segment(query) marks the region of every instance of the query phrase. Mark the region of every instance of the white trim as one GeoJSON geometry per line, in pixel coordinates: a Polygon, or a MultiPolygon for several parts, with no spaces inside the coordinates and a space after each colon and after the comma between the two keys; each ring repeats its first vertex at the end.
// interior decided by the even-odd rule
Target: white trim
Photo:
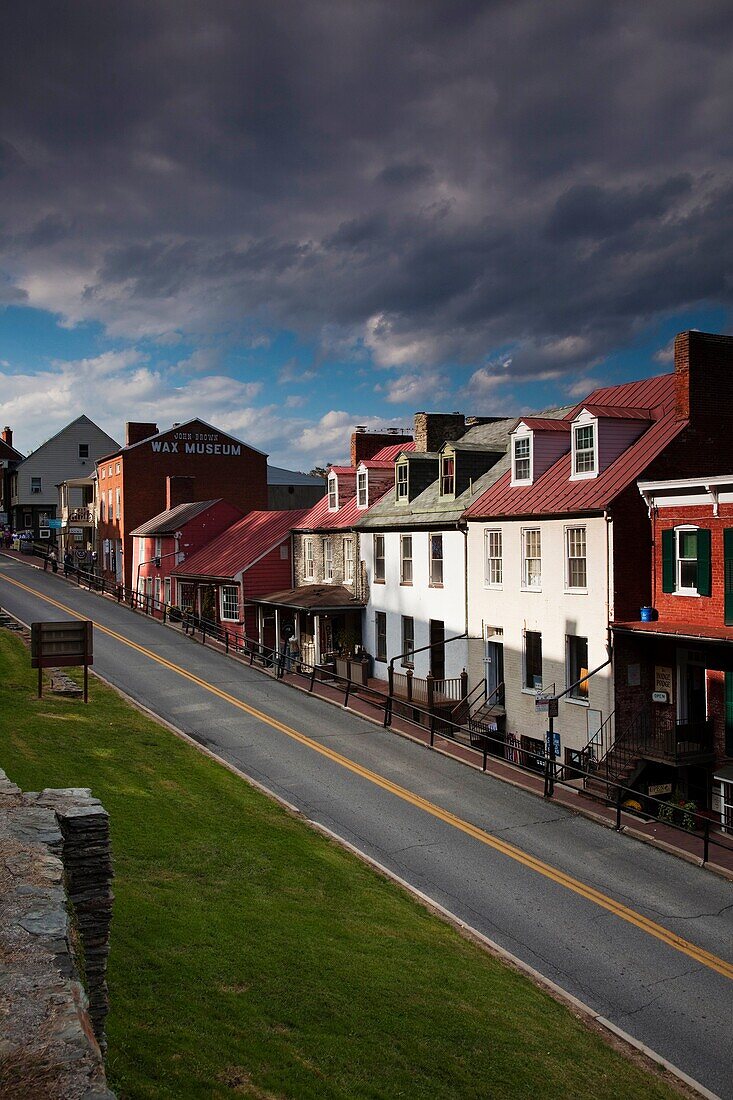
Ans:
{"type": "Polygon", "coordinates": [[[220,586],[219,592],[220,596],[220,615],[221,621],[228,622],[239,622],[239,616],[240,592],[239,585],[235,584],[225,584],[220,586]],[[236,615],[232,616],[225,613],[225,603],[224,594],[227,589],[233,589],[236,594],[236,615]]]}
{"type": "Polygon", "coordinates": [[[532,526],[520,528],[521,547],[521,591],[538,592],[542,590],[542,526],[532,526]],[[526,536],[530,533],[536,532],[539,536],[539,558],[534,557],[530,558],[526,553],[526,536]],[[530,584],[528,578],[527,562],[530,560],[538,560],[540,564],[539,567],[539,575],[540,579],[538,584],[530,584]]]}
{"type": "Polygon", "coordinates": [[[336,475],[332,473],[328,475],[327,484],[328,510],[331,513],[338,511],[339,504],[338,480],[336,475]],[[332,506],[331,500],[332,494],[335,502],[332,506]]]}
{"type": "Polygon", "coordinates": [[[495,590],[503,590],[503,576],[504,572],[503,553],[503,532],[502,528],[484,528],[484,588],[495,590]],[[491,560],[500,562],[501,581],[497,582],[492,582],[490,578],[490,562],[491,560]],[[490,557],[488,552],[491,535],[498,535],[500,552],[499,556],[490,557]]]}
{"type": "MultiPolygon", "coordinates": [[[[682,561],[689,561],[694,560],[689,558],[681,559],[679,553],[679,534],[686,532],[697,532],[702,529],[699,525],[691,524],[681,524],[673,527],[674,535],[675,585],[674,593],[667,594],[676,595],[698,597],[699,593],[698,587],[688,587],[682,586],[680,579],[680,568],[682,561]]],[[[697,566],[699,559],[696,553],[695,561],[697,566]]]]}
{"type": "Polygon", "coordinates": [[[396,502],[401,504],[409,502],[409,461],[398,461],[395,465],[395,498],[396,502]],[[402,496],[399,491],[400,487],[399,473],[401,469],[406,469],[407,475],[404,484],[405,491],[402,496]]]}
{"type": "Polygon", "coordinates": [[[529,430],[521,423],[516,432],[511,435],[511,486],[517,486],[530,485],[533,481],[533,432],[529,430]],[[528,457],[529,461],[529,478],[516,478],[516,443],[519,441],[528,441],[529,447],[529,452],[527,456],[522,456],[523,462],[528,457]],[[518,430],[524,427],[524,431],[518,430]]]}
{"type": "Polygon", "coordinates": [[[358,469],[356,476],[356,495],[357,507],[360,511],[369,507],[369,487],[368,470],[364,469],[358,469]],[[364,479],[364,498],[363,503],[360,499],[360,490],[359,479],[363,477],[364,479]]]}
{"type": "MultiPolygon", "coordinates": [[[[574,420],[571,426],[571,473],[570,480],[575,481],[591,479],[598,476],[599,468],[599,431],[598,420],[586,413],[581,413],[579,417],[574,420]],[[578,431],[591,428],[593,435],[593,466],[591,470],[576,471],[576,460],[578,453],[576,443],[576,436],[578,431]]],[[[582,448],[581,453],[588,453],[589,448],[582,448]]]]}
{"type": "MultiPolygon", "coordinates": [[[[579,523],[571,523],[565,525],[563,529],[565,577],[565,587],[564,589],[567,594],[587,594],[588,590],[588,549],[587,528],[585,524],[579,523]],[[570,532],[582,530],[584,534],[584,547],[585,553],[583,558],[585,565],[586,582],[584,586],[575,586],[570,583],[570,569],[569,536],[570,532]]],[[[577,556],[574,560],[580,560],[577,556]]]]}

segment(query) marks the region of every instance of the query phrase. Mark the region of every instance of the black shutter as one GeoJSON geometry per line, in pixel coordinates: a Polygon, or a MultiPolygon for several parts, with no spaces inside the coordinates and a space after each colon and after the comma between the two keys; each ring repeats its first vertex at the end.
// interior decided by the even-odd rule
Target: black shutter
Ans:
{"type": "Polygon", "coordinates": [[[675,531],[672,529],[667,529],[662,532],[662,588],[664,593],[673,593],[676,587],[675,580],[676,567],[675,556],[675,531]]]}
{"type": "Polygon", "coordinates": [[[698,593],[702,596],[711,596],[711,530],[700,528],[697,533],[697,557],[698,561],[697,576],[697,585],[698,593]]]}
{"type": "Polygon", "coordinates": [[[724,620],[726,625],[733,625],[733,529],[725,529],[723,533],[724,537],[724,620]]]}

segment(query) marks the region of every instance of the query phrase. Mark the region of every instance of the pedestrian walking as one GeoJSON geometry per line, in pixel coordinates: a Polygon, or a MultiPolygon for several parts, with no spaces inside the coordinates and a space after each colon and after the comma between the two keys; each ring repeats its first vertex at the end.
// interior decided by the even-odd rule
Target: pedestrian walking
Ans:
{"type": "Polygon", "coordinates": [[[67,549],[64,554],[64,576],[68,577],[69,573],[73,568],[73,555],[69,549],[67,549]]]}

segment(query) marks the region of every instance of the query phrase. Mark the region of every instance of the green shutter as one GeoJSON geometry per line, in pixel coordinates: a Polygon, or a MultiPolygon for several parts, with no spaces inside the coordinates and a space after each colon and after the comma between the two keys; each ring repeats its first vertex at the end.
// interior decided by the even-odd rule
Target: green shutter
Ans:
{"type": "Polygon", "coordinates": [[[733,625],[733,529],[724,529],[724,620],[726,625],[733,625]]]}
{"type": "MultiPolygon", "coordinates": [[[[733,673],[727,671],[725,674],[725,752],[726,756],[733,756],[733,673]]],[[[726,534],[730,533],[726,530],[726,534]]]]}
{"type": "Polygon", "coordinates": [[[711,596],[711,530],[700,528],[697,532],[697,546],[698,568],[697,585],[698,593],[703,596],[711,596]]]}
{"type": "Polygon", "coordinates": [[[675,589],[675,532],[672,528],[662,531],[662,588],[664,593],[673,593],[675,589]]]}

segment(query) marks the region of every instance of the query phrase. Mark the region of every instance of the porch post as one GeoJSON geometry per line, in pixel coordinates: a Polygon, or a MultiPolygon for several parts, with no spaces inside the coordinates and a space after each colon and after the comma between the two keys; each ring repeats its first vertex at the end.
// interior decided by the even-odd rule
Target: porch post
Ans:
{"type": "Polygon", "coordinates": [[[314,623],[314,642],[315,658],[314,663],[319,666],[321,662],[320,635],[320,616],[314,613],[313,619],[314,623]]]}
{"type": "Polygon", "coordinates": [[[280,610],[276,606],[275,611],[275,641],[274,648],[279,656],[281,646],[280,625],[280,610]]]}
{"type": "Polygon", "coordinates": [[[257,604],[257,618],[258,638],[258,642],[261,647],[263,644],[264,638],[263,615],[263,608],[261,604],[257,604]]]}

